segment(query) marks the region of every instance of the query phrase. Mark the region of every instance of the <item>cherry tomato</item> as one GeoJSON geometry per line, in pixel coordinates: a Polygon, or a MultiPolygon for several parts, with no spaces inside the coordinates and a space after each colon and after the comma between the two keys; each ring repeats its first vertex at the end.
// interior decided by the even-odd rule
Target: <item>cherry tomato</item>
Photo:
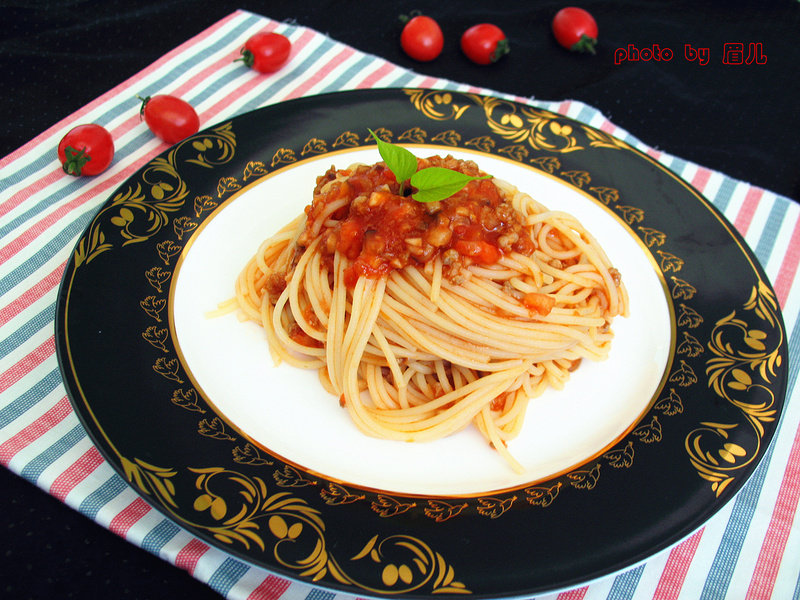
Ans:
{"type": "Polygon", "coordinates": [[[508,40],[500,28],[492,24],[484,23],[472,26],[463,33],[461,39],[461,49],[470,60],[479,65],[487,65],[495,62],[510,51],[508,40]]]}
{"type": "Polygon", "coordinates": [[[405,53],[412,58],[421,62],[428,62],[437,58],[443,49],[444,39],[441,29],[438,24],[433,18],[422,15],[417,15],[407,21],[402,31],[400,42],[405,53]]]}
{"type": "Polygon", "coordinates": [[[185,101],[175,96],[169,95],[156,95],[151,97],[141,98],[142,102],[141,112],[148,126],[157,137],[170,144],[176,143],[197,132],[199,128],[199,118],[193,107],[185,101]]]}
{"type": "Polygon", "coordinates": [[[288,38],[280,34],[272,32],[260,32],[250,37],[240,51],[242,58],[235,60],[241,60],[246,65],[261,73],[271,73],[280,69],[288,60],[291,49],[291,43],[288,38]]]}
{"type": "Polygon", "coordinates": [[[115,149],[112,137],[106,129],[96,124],[84,124],[71,129],[61,140],[56,150],[63,169],[66,173],[76,176],[85,175],[89,176],[96,175],[108,168],[112,161],[115,149]]]}
{"type": "Polygon", "coordinates": [[[557,12],[552,22],[552,30],[556,39],[560,45],[572,51],[581,52],[589,52],[594,54],[598,36],[598,28],[595,20],[590,13],[583,9],[576,7],[566,7],[557,12]]]}

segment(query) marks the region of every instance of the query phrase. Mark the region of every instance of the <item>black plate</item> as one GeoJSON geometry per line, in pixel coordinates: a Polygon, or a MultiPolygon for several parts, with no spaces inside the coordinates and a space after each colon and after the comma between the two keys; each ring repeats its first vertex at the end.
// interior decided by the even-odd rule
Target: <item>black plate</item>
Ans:
{"type": "Polygon", "coordinates": [[[785,395],[788,363],[785,331],[775,295],[757,261],[732,226],[699,193],[655,161],[608,134],[562,116],[501,99],[456,92],[399,89],[346,92],[300,99],[254,111],[194,135],[147,164],[111,196],[75,246],[60,291],[56,324],[58,355],[65,383],[77,414],[104,456],[143,497],[184,528],[218,548],[290,578],[358,595],[424,597],[445,594],[503,597],[529,595],[578,585],[637,563],[689,535],[730,500],[755,469],[776,430],[785,395]],[[456,497],[408,495],[363,488],[305,471],[247,439],[193,386],[177,348],[171,321],[171,281],[179,256],[190,247],[192,236],[222,202],[261,177],[305,158],[371,144],[366,127],[376,129],[389,140],[474,150],[536,168],[578,189],[626,223],[660,271],[674,318],[674,351],[662,385],[646,413],[615,446],[558,476],[513,489],[456,497]]]}

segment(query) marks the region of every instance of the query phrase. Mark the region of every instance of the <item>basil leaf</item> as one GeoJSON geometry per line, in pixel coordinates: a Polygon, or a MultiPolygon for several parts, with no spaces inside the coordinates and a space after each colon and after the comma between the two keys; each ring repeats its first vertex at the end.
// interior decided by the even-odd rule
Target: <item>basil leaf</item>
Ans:
{"type": "Polygon", "coordinates": [[[469,181],[491,178],[491,175],[473,177],[454,170],[441,167],[429,167],[414,173],[411,177],[411,185],[418,190],[412,194],[413,199],[420,202],[432,202],[445,199],[460,191],[469,181]]]}
{"type": "Polygon", "coordinates": [[[408,150],[402,147],[383,141],[372,130],[368,130],[376,141],[378,146],[379,152],[387,166],[394,174],[398,183],[402,185],[416,172],[418,165],[416,157],[408,150]]]}
{"type": "Polygon", "coordinates": [[[393,173],[400,186],[400,194],[402,195],[405,182],[410,179],[411,186],[417,189],[412,195],[413,199],[420,202],[432,202],[445,199],[460,191],[468,183],[474,180],[491,178],[491,175],[473,177],[454,170],[441,167],[430,167],[417,171],[418,164],[415,156],[405,148],[381,140],[372,130],[367,129],[377,143],[380,154],[387,166],[393,173]]]}

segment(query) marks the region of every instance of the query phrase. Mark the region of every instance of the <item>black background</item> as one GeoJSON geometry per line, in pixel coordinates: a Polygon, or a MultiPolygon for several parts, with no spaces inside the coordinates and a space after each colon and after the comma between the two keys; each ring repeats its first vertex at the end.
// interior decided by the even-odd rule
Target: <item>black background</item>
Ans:
{"type": "MultiPolygon", "coordinates": [[[[13,150],[237,8],[310,27],[361,50],[422,73],[543,100],[577,99],[598,108],[612,121],[653,147],[800,201],[800,183],[796,137],[800,129],[797,34],[800,29],[800,3],[795,0],[698,2],[694,1],[598,1],[574,2],[595,14],[601,37],[596,55],[575,55],[557,46],[549,30],[550,19],[565,2],[494,3],[463,0],[459,2],[387,1],[353,2],[317,0],[206,2],[183,0],[108,2],[100,1],[0,2],[0,80],[4,83],[0,101],[0,156],[13,150]],[[416,9],[438,19],[446,36],[443,54],[432,63],[415,63],[400,50],[398,15],[416,9]],[[467,26],[490,21],[504,29],[513,52],[489,67],[472,65],[459,51],[458,39],[467,26]],[[673,60],[614,63],[615,50],[632,45],[639,49],[656,45],[673,50],[673,60]],[[761,44],[766,64],[724,64],[723,46],[730,43],[761,44]],[[685,58],[684,46],[710,49],[706,66],[685,58]]],[[[9,598],[164,598],[183,593],[199,599],[219,596],[181,571],[122,540],[6,470],[0,469],[3,559],[0,565],[0,595],[9,598]]]]}

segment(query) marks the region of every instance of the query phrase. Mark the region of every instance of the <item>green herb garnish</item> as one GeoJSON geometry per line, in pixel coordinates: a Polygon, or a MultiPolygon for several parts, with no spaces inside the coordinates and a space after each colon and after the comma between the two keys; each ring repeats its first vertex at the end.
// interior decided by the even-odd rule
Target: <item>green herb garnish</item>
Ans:
{"type": "Polygon", "coordinates": [[[392,171],[400,185],[400,192],[402,196],[407,180],[414,190],[410,196],[415,200],[421,202],[433,202],[446,199],[459,191],[470,181],[491,178],[491,175],[479,176],[470,176],[454,170],[441,167],[430,167],[417,171],[417,159],[410,151],[402,147],[383,141],[370,129],[370,133],[377,142],[379,152],[387,167],[392,171]]]}

